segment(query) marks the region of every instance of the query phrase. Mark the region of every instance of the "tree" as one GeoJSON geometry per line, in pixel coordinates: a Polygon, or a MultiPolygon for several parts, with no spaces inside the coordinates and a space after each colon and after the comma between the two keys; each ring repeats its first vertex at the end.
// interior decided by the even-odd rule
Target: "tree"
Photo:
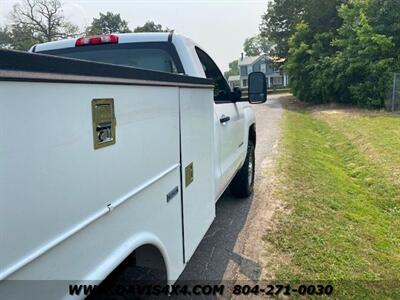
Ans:
{"type": "Polygon", "coordinates": [[[297,25],[301,20],[304,9],[304,2],[307,0],[276,0],[270,2],[268,6],[267,11],[262,17],[262,21],[260,27],[261,36],[267,39],[276,46],[274,50],[276,56],[287,57],[289,49],[289,39],[292,35],[297,25]]]}
{"type": "MultiPolygon", "coordinates": [[[[37,43],[46,42],[69,37],[76,35],[78,31],[78,27],[65,20],[62,9],[62,3],[58,0],[21,0],[20,3],[14,5],[11,14],[13,36],[20,38],[28,38],[29,42],[37,43]]],[[[18,41],[19,43],[23,41],[18,41]]]]}
{"type": "Polygon", "coordinates": [[[367,2],[356,0],[352,0],[349,5],[342,6],[340,10],[340,15],[343,20],[343,25],[340,29],[338,38],[333,42],[339,49],[336,55],[333,66],[338,72],[341,83],[345,83],[342,86],[352,103],[373,108],[379,108],[384,106],[384,102],[389,85],[394,66],[399,64],[394,55],[395,44],[393,38],[377,32],[371,25],[366,15],[368,6],[367,2]]]}
{"type": "Polygon", "coordinates": [[[34,36],[34,32],[26,25],[20,25],[14,24],[14,25],[3,27],[5,28],[0,28],[0,48],[3,48],[19,50],[28,50],[33,44],[38,43],[34,36]]]}
{"type": "Polygon", "coordinates": [[[226,71],[224,74],[225,78],[229,78],[229,76],[239,75],[240,73],[239,71],[238,60],[235,60],[229,63],[229,71],[226,71]]]}
{"type": "Polygon", "coordinates": [[[257,35],[246,39],[243,46],[246,56],[258,56],[262,54],[270,54],[272,47],[268,40],[260,35],[257,35]]]}
{"type": "Polygon", "coordinates": [[[307,23],[315,34],[324,32],[335,31],[340,25],[341,20],[338,15],[337,7],[343,3],[348,1],[346,0],[275,0],[270,2],[266,13],[263,15],[260,27],[261,35],[275,45],[274,51],[276,56],[287,57],[289,53],[289,41],[291,36],[295,33],[297,25],[301,22],[307,23]]]}
{"type": "Polygon", "coordinates": [[[319,103],[328,102],[337,98],[333,86],[334,82],[332,79],[331,57],[335,54],[336,49],[331,43],[337,35],[337,31],[340,26],[342,21],[338,14],[338,6],[347,0],[302,0],[298,1],[286,0],[276,0],[269,5],[267,13],[263,17],[263,22],[261,25],[262,34],[277,44],[273,50],[276,55],[280,55],[289,57],[285,66],[290,76],[293,91],[300,99],[312,102],[319,103]]]}
{"type": "Polygon", "coordinates": [[[126,21],[121,18],[120,14],[114,14],[111,12],[106,12],[106,14],[100,13],[98,18],[94,18],[90,26],[86,30],[86,35],[97,35],[115,33],[126,33],[131,32],[126,21]]]}
{"type": "Polygon", "coordinates": [[[365,14],[368,19],[369,24],[370,24],[376,33],[381,34],[392,37],[393,41],[395,45],[394,51],[398,51],[400,48],[400,1],[386,0],[370,0],[368,4],[365,8],[365,14]]]}
{"type": "Polygon", "coordinates": [[[302,100],[315,103],[321,103],[333,101],[347,103],[374,108],[382,107],[391,81],[391,73],[400,69],[399,43],[400,19],[400,4],[394,1],[376,0],[326,0],[323,7],[319,0],[307,0],[304,5],[301,20],[296,26],[289,41],[288,61],[285,67],[290,76],[293,93],[302,100]],[[383,15],[390,16],[388,21],[383,15]],[[323,12],[319,13],[325,7],[323,12]]]}
{"type": "Polygon", "coordinates": [[[311,102],[311,89],[310,85],[312,81],[309,70],[307,67],[311,58],[311,43],[312,35],[308,24],[301,22],[296,27],[296,31],[290,39],[288,44],[289,50],[288,56],[288,61],[285,67],[289,74],[292,88],[294,95],[303,100],[307,99],[311,102]]]}
{"type": "Polygon", "coordinates": [[[0,28],[0,48],[10,48],[11,46],[11,38],[9,30],[7,27],[3,27],[5,28],[0,28]]]}
{"type": "Polygon", "coordinates": [[[328,32],[335,33],[340,26],[341,26],[342,20],[339,15],[338,9],[343,3],[347,3],[349,0],[323,0],[325,1],[317,0],[304,0],[304,8],[302,12],[301,20],[309,24],[312,32],[316,33],[324,33],[328,32]]]}
{"type": "Polygon", "coordinates": [[[9,32],[10,38],[10,48],[17,50],[21,50],[25,51],[29,49],[32,45],[43,42],[43,40],[39,39],[36,34],[30,26],[26,25],[19,24],[15,24],[11,26],[11,31],[9,32]]]}
{"type": "Polygon", "coordinates": [[[259,37],[255,36],[246,39],[243,46],[244,50],[246,56],[257,56],[261,54],[261,52],[258,43],[258,38],[259,37]]]}
{"type": "Polygon", "coordinates": [[[164,29],[163,28],[161,24],[155,24],[155,22],[153,21],[147,21],[143,26],[139,26],[134,29],[134,32],[169,32],[171,31],[168,27],[164,29]]]}

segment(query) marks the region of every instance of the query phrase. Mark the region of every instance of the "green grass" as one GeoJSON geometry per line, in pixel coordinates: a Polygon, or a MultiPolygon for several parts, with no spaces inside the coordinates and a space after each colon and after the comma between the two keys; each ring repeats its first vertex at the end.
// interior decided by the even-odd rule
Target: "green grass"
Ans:
{"type": "MultiPolygon", "coordinates": [[[[286,93],[290,93],[291,91],[291,89],[289,88],[278,88],[274,89],[268,89],[267,91],[267,95],[282,94],[286,93]]],[[[242,89],[242,98],[248,98],[248,89],[242,89]]]]}
{"type": "Polygon", "coordinates": [[[344,133],[349,140],[356,145],[359,150],[376,163],[390,180],[400,188],[400,116],[376,114],[362,114],[358,113],[352,114],[338,112],[334,114],[322,114],[324,120],[328,122],[330,126],[336,130],[344,133]]]}
{"type": "Polygon", "coordinates": [[[399,151],[392,139],[391,131],[398,135],[398,119],[393,123],[390,116],[382,116],[371,121],[368,116],[361,116],[358,124],[344,115],[342,124],[325,119],[324,114],[316,115],[305,109],[294,109],[285,111],[283,123],[283,136],[280,145],[280,155],[277,170],[280,182],[275,193],[285,204],[287,213],[278,213],[275,218],[276,228],[265,235],[265,240],[269,242],[275,252],[291,259],[277,268],[276,277],[277,281],[333,281],[336,288],[336,298],[367,299],[400,299],[400,190],[389,171],[393,166],[383,165],[380,159],[375,160],[360,149],[359,140],[353,137],[363,133],[364,139],[386,156],[391,157],[390,163],[395,163],[395,168],[400,168],[400,161],[395,158],[399,151]]]}

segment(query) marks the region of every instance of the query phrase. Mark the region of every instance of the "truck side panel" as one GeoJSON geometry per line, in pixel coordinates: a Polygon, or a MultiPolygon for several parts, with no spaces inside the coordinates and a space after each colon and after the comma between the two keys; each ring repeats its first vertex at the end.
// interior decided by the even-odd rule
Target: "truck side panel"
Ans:
{"type": "Polygon", "coordinates": [[[182,256],[181,198],[179,192],[167,202],[167,194],[180,185],[179,159],[179,87],[173,87],[17,82],[1,81],[0,86],[1,95],[0,104],[1,140],[0,175],[0,277],[10,279],[103,279],[119,263],[138,246],[148,243],[155,245],[163,254],[167,264],[169,279],[176,279],[183,269],[182,256]],[[95,151],[93,144],[91,101],[96,98],[113,98],[116,118],[116,144],[95,151]]]}

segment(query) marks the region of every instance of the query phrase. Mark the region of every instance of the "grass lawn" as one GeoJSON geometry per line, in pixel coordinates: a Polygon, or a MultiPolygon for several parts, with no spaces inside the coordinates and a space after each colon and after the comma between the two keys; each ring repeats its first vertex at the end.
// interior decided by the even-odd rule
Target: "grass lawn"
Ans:
{"type": "Polygon", "coordinates": [[[331,281],[335,288],[335,297],[339,299],[400,299],[400,116],[377,114],[359,111],[350,112],[345,110],[325,110],[302,107],[292,101],[285,103],[287,109],[284,115],[282,136],[277,167],[277,177],[279,181],[274,195],[283,201],[284,208],[275,215],[274,229],[269,230],[265,236],[270,251],[286,259],[280,259],[279,266],[275,266],[275,278],[279,281],[331,281]]]}

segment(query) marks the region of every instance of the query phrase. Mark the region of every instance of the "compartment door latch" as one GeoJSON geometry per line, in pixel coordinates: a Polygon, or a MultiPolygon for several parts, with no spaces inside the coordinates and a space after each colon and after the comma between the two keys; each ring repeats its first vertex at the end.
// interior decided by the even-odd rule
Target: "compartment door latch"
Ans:
{"type": "Polygon", "coordinates": [[[116,143],[116,121],[114,109],[114,99],[110,98],[111,99],[96,99],[92,100],[92,111],[93,133],[94,149],[98,149],[112,145],[116,143]]]}

